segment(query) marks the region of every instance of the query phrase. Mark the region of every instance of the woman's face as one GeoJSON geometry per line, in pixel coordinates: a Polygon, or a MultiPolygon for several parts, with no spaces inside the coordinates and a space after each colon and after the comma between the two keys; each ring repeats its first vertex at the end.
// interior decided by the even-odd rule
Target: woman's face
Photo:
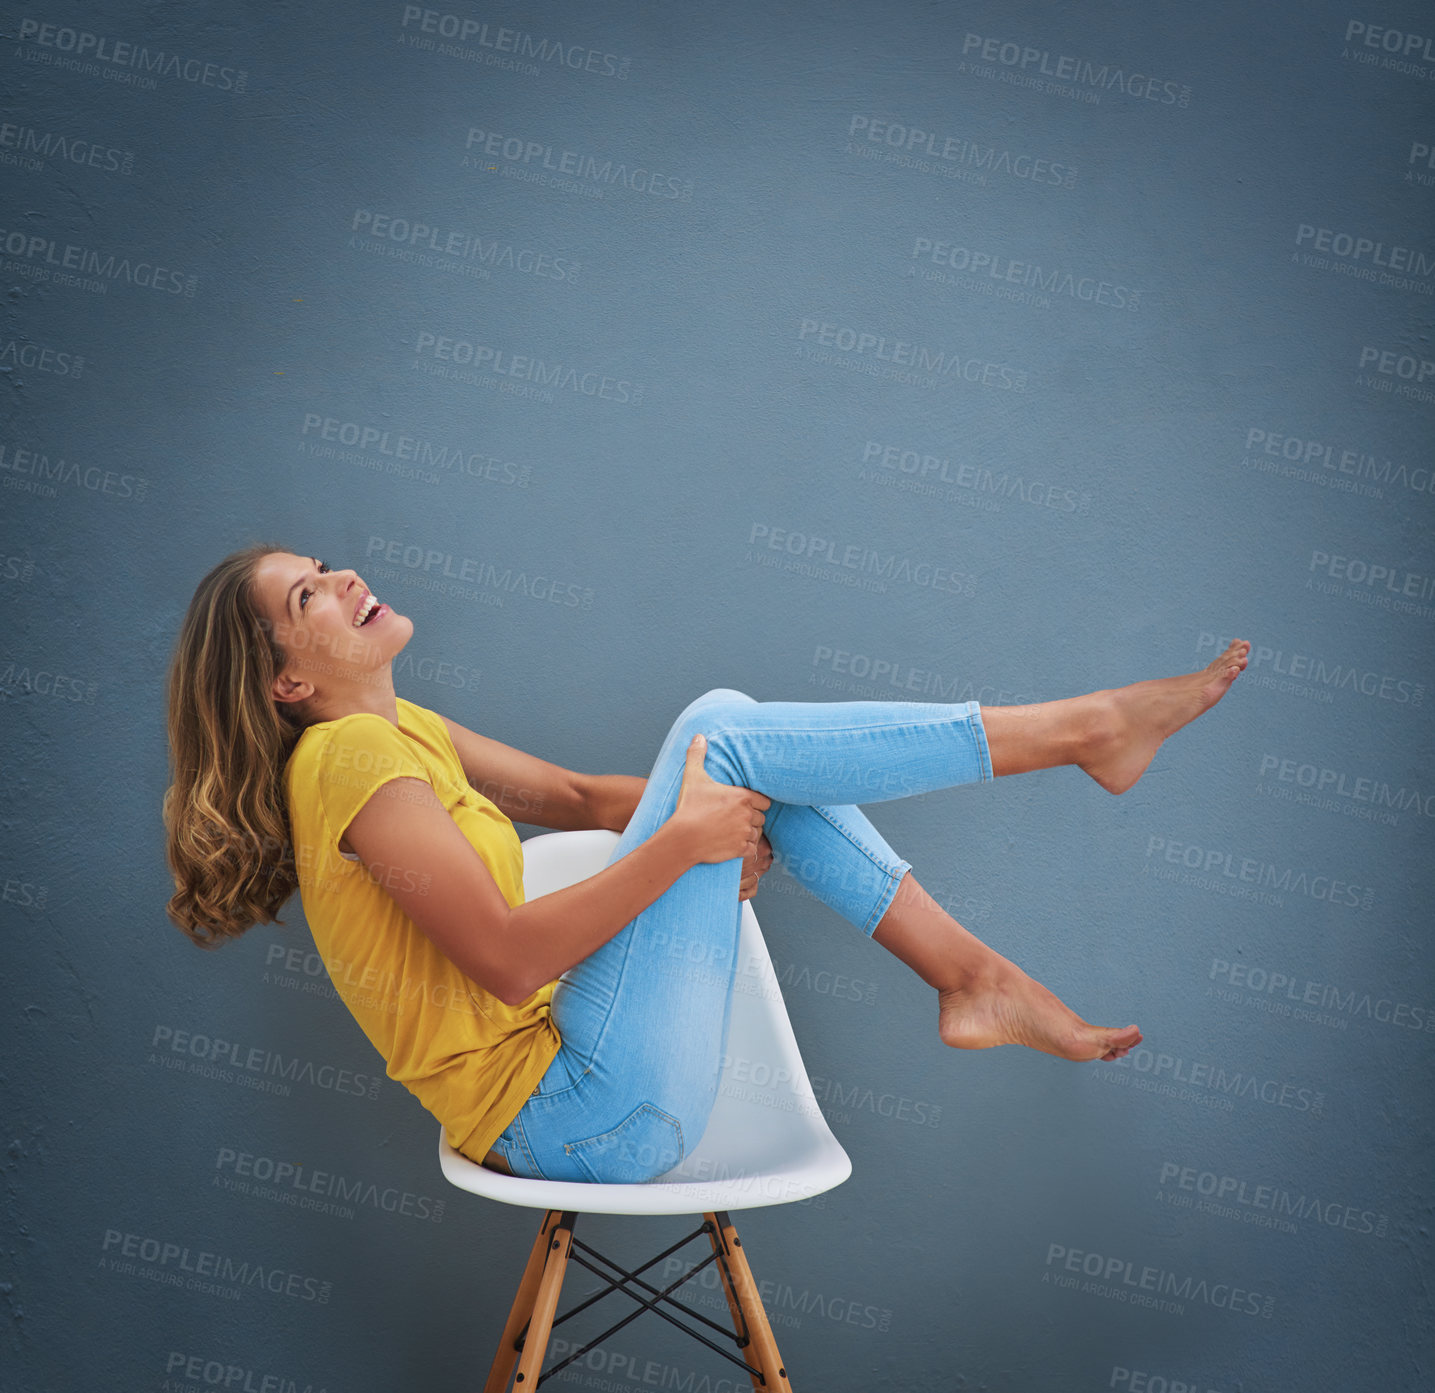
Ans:
{"type": "Polygon", "coordinates": [[[361,685],[392,685],[389,664],[413,634],[413,622],[384,604],[366,604],[372,595],[353,569],[333,570],[316,558],[275,551],[264,556],[254,570],[254,587],[259,609],[288,660],[282,677],[307,686],[320,696],[341,696],[345,690],[361,685]]]}

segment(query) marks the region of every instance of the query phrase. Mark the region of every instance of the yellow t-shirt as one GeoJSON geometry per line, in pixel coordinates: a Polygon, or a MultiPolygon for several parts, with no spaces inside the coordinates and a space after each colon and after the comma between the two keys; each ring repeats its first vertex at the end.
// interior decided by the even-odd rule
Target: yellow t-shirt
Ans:
{"type": "Polygon", "coordinates": [[[553,982],[511,1007],[473,982],[439,951],[383,887],[418,875],[412,868],[366,866],[338,849],[351,819],[379,787],[393,779],[411,777],[426,780],[487,867],[510,906],[524,902],[522,847],[510,819],[468,783],[450,735],[437,713],[398,698],[399,727],[375,713],[355,714],[306,727],[285,768],[285,782],[302,904],[317,948],[340,997],[386,1062],[388,1075],[408,1088],[443,1125],[451,1146],[479,1162],[526,1102],[561,1043],[550,1010],[553,982]]]}

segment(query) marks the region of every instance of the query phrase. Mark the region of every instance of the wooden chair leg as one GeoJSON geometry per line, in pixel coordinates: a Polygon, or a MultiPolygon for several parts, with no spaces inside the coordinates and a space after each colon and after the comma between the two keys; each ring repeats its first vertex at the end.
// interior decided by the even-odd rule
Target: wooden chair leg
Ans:
{"type": "MultiPolygon", "coordinates": [[[[723,1264],[719,1262],[718,1270],[735,1332],[740,1335],[744,1328],[742,1308],[731,1282],[728,1271],[723,1264]]],[[[750,1376],[755,1393],[763,1393],[765,1382],[753,1343],[749,1342],[741,1351],[748,1365],[750,1376]]],[[[712,1227],[708,1236],[714,1253],[725,1252],[716,1214],[709,1212],[704,1216],[712,1227]]]]}
{"type": "Polygon", "coordinates": [[[758,1291],[735,1228],[724,1212],[710,1212],[705,1216],[717,1231],[713,1238],[715,1248],[720,1239],[732,1277],[732,1290],[727,1294],[735,1326],[740,1333],[745,1322],[750,1342],[744,1353],[750,1368],[762,1377],[762,1385],[754,1378],[755,1389],[760,1386],[765,1393],[790,1392],[790,1384],[758,1291]]]}
{"type": "Polygon", "coordinates": [[[544,1265],[534,1301],[530,1322],[514,1381],[515,1391],[535,1388],[546,1352],[572,1243],[572,1230],[577,1216],[570,1212],[562,1212],[546,1235],[548,1243],[544,1265]]]}
{"type": "Polygon", "coordinates": [[[550,1231],[560,1217],[561,1211],[549,1210],[544,1216],[519,1285],[494,1359],[484,1389],[484,1393],[505,1393],[518,1358],[517,1340],[524,1327],[529,1324],[550,1248],[550,1231]]]}

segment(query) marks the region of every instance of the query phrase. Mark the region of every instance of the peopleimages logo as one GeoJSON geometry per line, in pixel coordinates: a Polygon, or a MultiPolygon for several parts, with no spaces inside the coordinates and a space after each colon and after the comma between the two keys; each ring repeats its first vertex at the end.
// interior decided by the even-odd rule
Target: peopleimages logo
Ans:
{"type": "MultiPolygon", "coordinates": [[[[757,1283],[759,1297],[771,1324],[800,1328],[802,1316],[813,1315],[832,1322],[885,1333],[890,1329],[892,1311],[842,1296],[763,1279],[757,1283]]],[[[716,1266],[708,1265],[687,1279],[695,1286],[716,1294],[722,1281],[716,1266]]],[[[669,1257],[663,1262],[662,1275],[667,1282],[691,1265],[683,1257],[669,1257]]],[[[727,1313],[730,1309],[724,1298],[705,1299],[702,1293],[693,1293],[696,1300],[727,1313]]],[[[680,1383],[674,1380],[664,1381],[663,1388],[692,1388],[692,1375],[690,1370],[687,1378],[680,1383]]],[[[706,1381],[702,1385],[705,1393],[710,1386],[706,1381]]]]}
{"type": "Polygon", "coordinates": [[[1056,54],[1030,45],[969,32],[963,37],[962,59],[1000,65],[1036,79],[1047,78],[1088,88],[1099,98],[1099,91],[1118,92],[1134,98],[1167,105],[1190,106],[1191,88],[1174,80],[1157,78],[1122,66],[1096,62],[1071,55],[1056,54]]]}
{"type": "Polygon", "coordinates": [[[327,1064],[321,1065],[259,1046],[251,1046],[159,1024],[154,1030],[150,1045],[152,1059],[165,1055],[180,1056],[175,1064],[182,1064],[185,1059],[202,1067],[190,1070],[222,1078],[226,1081],[243,1080],[258,1076],[273,1076],[290,1083],[305,1083],[325,1090],[372,1100],[378,1096],[380,1078],[327,1064]]]}
{"type": "MultiPolygon", "coordinates": [[[[1268,673],[1306,684],[1329,701],[1328,689],[1341,689],[1398,704],[1422,706],[1425,692],[1424,684],[1327,658],[1323,655],[1298,652],[1257,643],[1250,654],[1250,671],[1243,680],[1247,685],[1276,685],[1262,680],[1268,673]]],[[[1223,651],[1230,641],[1209,630],[1198,635],[1196,647],[1198,654],[1206,650],[1223,651]]]]}
{"type": "Polygon", "coordinates": [[[143,256],[136,258],[79,244],[58,242],[52,238],[18,229],[0,229],[0,253],[18,260],[5,268],[30,279],[43,281],[52,279],[57,283],[108,294],[109,285],[120,282],[161,293],[193,298],[198,282],[198,276],[161,265],[143,256]]]}
{"type": "Polygon", "coordinates": [[[1357,448],[1345,448],[1325,441],[1252,427],[1246,435],[1246,464],[1257,469],[1310,480],[1338,491],[1359,492],[1367,496],[1383,497],[1383,485],[1399,486],[1414,492],[1435,494],[1435,469],[1428,464],[1419,464],[1413,467],[1357,448]]]}
{"type": "MultiPolygon", "coordinates": [[[[811,665],[860,680],[868,680],[886,696],[888,688],[901,693],[914,693],[944,703],[975,701],[987,705],[1028,705],[1038,700],[1030,691],[975,683],[971,680],[946,676],[934,670],[919,667],[900,657],[879,657],[820,644],[814,649],[811,665]]],[[[825,682],[818,685],[837,685],[825,682]]]]}
{"type": "Polygon", "coordinates": [[[1204,1090],[1211,1096],[1239,1097],[1319,1118],[1324,1116],[1325,1093],[1291,1080],[1262,1077],[1239,1069],[1228,1072],[1224,1066],[1211,1061],[1189,1060],[1162,1052],[1158,1053],[1143,1046],[1113,1063],[1111,1068],[1100,1076],[1105,1082],[1149,1075],[1152,1080],[1171,1087],[1139,1090],[1180,1093],[1204,1090]]]}
{"type": "Polygon", "coordinates": [[[1369,264],[1392,272],[1423,276],[1435,274],[1435,257],[1416,249],[1399,245],[1387,245],[1384,241],[1361,234],[1300,223],[1296,230],[1295,245],[1356,262],[1369,264]]]}
{"type": "Polygon", "coordinates": [[[6,163],[22,163],[23,167],[42,171],[46,158],[55,158],[70,164],[128,175],[133,172],[135,157],[134,152],[105,145],[94,140],[55,130],[42,130],[6,122],[0,124],[0,150],[6,163]]]}
{"type": "Polygon", "coordinates": [[[1222,1393],[1207,1382],[1197,1381],[1192,1378],[1176,1378],[1146,1370],[1117,1365],[1113,1367],[1108,1388],[1126,1393],[1222,1393]]]}
{"type": "Polygon", "coordinates": [[[345,1217],[352,1217],[356,1206],[433,1222],[441,1222],[445,1201],[307,1166],[303,1163],[270,1158],[229,1147],[220,1147],[216,1156],[214,1181],[216,1185],[265,1198],[275,1197],[301,1208],[317,1208],[315,1201],[335,1201],[335,1206],[350,1206],[345,1217]]]}
{"type": "Polygon", "coordinates": [[[1388,1230],[1388,1217],[1383,1213],[1338,1202],[1320,1195],[1295,1194],[1281,1186],[1218,1173],[1173,1161],[1164,1161],[1160,1167],[1158,1201],[1168,1203],[1181,1192],[1198,1197],[1189,1206],[1224,1217],[1237,1217],[1242,1222],[1292,1233],[1298,1232],[1292,1220],[1312,1220],[1327,1227],[1384,1238],[1388,1230]]]}
{"type": "Polygon", "coordinates": [[[1382,393],[1428,404],[1435,400],[1435,358],[1422,358],[1413,353],[1366,344],[1359,351],[1355,385],[1382,393]]]}
{"type": "Polygon", "coordinates": [[[447,579],[567,607],[591,608],[594,592],[571,581],[562,581],[541,573],[532,574],[506,566],[500,571],[496,563],[412,544],[405,544],[401,540],[370,536],[365,546],[365,556],[422,573],[422,578],[447,579]]]}
{"type": "Polygon", "coordinates": [[[1015,499],[1038,508],[1071,513],[1088,511],[1091,496],[1041,478],[1028,478],[1019,473],[1003,470],[997,474],[987,467],[869,440],[865,443],[862,453],[863,468],[858,475],[859,481],[868,481],[875,471],[867,467],[874,464],[889,475],[907,476],[916,487],[930,493],[936,483],[1000,498],[1015,499]]]}
{"type": "Polygon", "coordinates": [[[934,1128],[941,1124],[942,1105],[876,1090],[863,1084],[848,1084],[818,1075],[810,1078],[814,1098],[829,1108],[842,1110],[833,1120],[851,1121],[851,1110],[859,1110],[884,1119],[934,1128]]]}
{"type": "Polygon", "coordinates": [[[1404,181],[1408,183],[1429,186],[1435,185],[1435,145],[1427,141],[1413,141],[1410,147],[1404,181]],[[1425,169],[1412,168],[1424,163],[1425,169]]]}
{"type": "MultiPolygon", "coordinates": [[[[77,63],[87,71],[148,88],[154,87],[152,74],[242,94],[248,85],[246,71],[162,50],[152,50],[140,44],[27,17],[21,20],[18,39],[69,57],[59,65],[77,63]],[[107,64],[108,68],[97,68],[95,64],[107,64]]],[[[47,62],[52,53],[42,53],[47,62]]]]}
{"type": "Polygon", "coordinates": [[[1435,790],[1422,790],[1419,786],[1403,784],[1394,787],[1386,781],[1276,754],[1267,753],[1262,756],[1258,772],[1260,779],[1273,778],[1282,783],[1293,784],[1318,796],[1337,797],[1398,812],[1410,810],[1420,816],[1435,818],[1435,790]]]}
{"type": "Polygon", "coordinates": [[[1435,293],[1435,284],[1428,279],[1435,271],[1435,259],[1414,248],[1387,244],[1381,240],[1361,234],[1300,223],[1297,229],[1292,260],[1307,267],[1332,271],[1354,279],[1404,291],[1423,294],[1435,293]]]}
{"type": "Polygon", "coordinates": [[[563,178],[589,182],[588,187],[601,194],[603,189],[617,187],[663,200],[691,201],[694,188],[693,181],[656,171],[641,163],[630,164],[625,161],[578,151],[557,148],[544,142],[470,126],[465,137],[465,163],[476,163],[482,159],[502,160],[507,168],[522,169],[534,168],[563,178]]]}
{"type": "Polygon", "coordinates": [[[1333,580],[1380,589],[1394,596],[1422,601],[1435,599],[1435,576],[1412,572],[1395,565],[1332,553],[1317,549],[1311,552],[1308,571],[1321,573],[1333,580]]]}
{"type": "Polygon", "coordinates": [[[746,543],[750,549],[778,552],[800,560],[810,566],[839,568],[868,574],[883,581],[901,582],[950,594],[969,597],[974,594],[976,581],[974,574],[921,559],[915,560],[895,552],[883,553],[862,543],[845,544],[834,539],[754,521],[746,543]]]}
{"type": "Polygon", "coordinates": [[[1197,884],[1202,888],[1220,887],[1220,892],[1236,894],[1239,887],[1250,886],[1278,894],[1300,895],[1344,907],[1369,910],[1375,903],[1375,889],[1345,880],[1327,869],[1315,870],[1267,862],[1228,848],[1203,846],[1151,834],[1147,839],[1146,861],[1142,871],[1157,878],[1197,884]],[[1182,869],[1162,875],[1162,863],[1182,869]],[[1182,872],[1195,874],[1191,880],[1182,879],[1182,872]]]}
{"type": "Polygon", "coordinates": [[[1430,71],[1425,65],[1435,62],[1435,38],[1420,34],[1357,20],[1349,20],[1344,35],[1345,55],[1396,71],[1418,76],[1428,76],[1430,71]],[[1362,53],[1361,48],[1372,51],[1362,53]]]}
{"type": "Polygon", "coordinates": [[[945,349],[937,349],[869,331],[812,318],[802,318],[797,335],[807,353],[814,361],[831,362],[916,385],[930,386],[939,381],[971,383],[1006,390],[1025,390],[1029,374],[1009,363],[982,360],[945,349]],[[892,365],[886,368],[875,367],[879,363],[892,365]]]}
{"type": "Polygon", "coordinates": [[[459,441],[440,443],[385,426],[337,418],[315,412],[305,412],[301,433],[302,446],[314,458],[336,457],[351,462],[361,462],[368,468],[401,474],[405,463],[412,464],[414,472],[435,481],[441,471],[527,488],[532,478],[532,466],[480,452],[459,441]],[[383,463],[364,456],[383,456],[383,463]]]}
{"type": "Polygon", "coordinates": [[[1123,1297],[1171,1298],[1180,1303],[1191,1301],[1239,1315],[1269,1319],[1274,1312],[1275,1297],[1248,1290],[1231,1282],[1211,1282],[1207,1279],[1150,1265],[1138,1265],[1132,1260],[1050,1243],[1043,1280],[1069,1286],[1077,1283],[1059,1281],[1060,1274],[1071,1274],[1104,1284],[1105,1290],[1082,1284],[1080,1288],[1105,1297],[1120,1292],[1123,1297]]]}
{"type": "Polygon", "coordinates": [[[12,660],[0,675],[0,691],[11,697],[21,694],[45,696],[64,701],[94,703],[98,690],[98,684],[79,677],[56,672],[42,667],[31,668],[27,663],[18,665],[12,660]]]}
{"type": "Polygon", "coordinates": [[[253,1287],[325,1305],[330,1299],[332,1282],[205,1250],[190,1249],[189,1245],[107,1228],[102,1241],[102,1264],[122,1275],[146,1275],[178,1287],[191,1284],[180,1274],[189,1274],[191,1279],[211,1279],[216,1283],[228,1284],[232,1290],[253,1287]]]}
{"type": "Polygon", "coordinates": [[[352,216],[350,230],[357,236],[456,261],[471,261],[484,266],[510,269],[542,279],[577,281],[581,263],[552,253],[514,246],[461,229],[438,227],[421,220],[360,208],[352,216]]]}
{"type": "Polygon", "coordinates": [[[87,466],[59,457],[53,459],[44,451],[9,442],[0,443],[0,487],[52,498],[59,496],[58,484],[115,498],[144,501],[150,482],[144,477],[93,466],[87,466]]]}
{"type": "Polygon", "coordinates": [[[166,1393],[198,1393],[198,1389],[222,1389],[226,1393],[328,1393],[323,1385],[316,1387],[313,1383],[266,1372],[221,1359],[189,1354],[173,1349],[167,1356],[165,1366],[166,1380],[160,1387],[166,1393]],[[192,1386],[186,1389],[177,1381],[183,1379],[192,1386]]]}
{"type": "Polygon", "coordinates": [[[1339,1011],[1349,1018],[1363,1018],[1415,1031],[1435,1032],[1435,1009],[1356,989],[1343,990],[1337,985],[1304,978],[1292,971],[1283,971],[1249,963],[1235,963],[1219,958],[1213,958],[1208,975],[1209,980],[1227,983],[1236,997],[1242,989],[1255,998],[1280,1002],[1283,1008],[1280,1014],[1294,1014],[1297,1019],[1309,1018],[1324,1024],[1335,1018],[1343,1029],[1344,1019],[1323,1016],[1322,1012],[1339,1011]]]}
{"type": "Polygon", "coordinates": [[[642,402],[644,385],[594,370],[547,362],[530,354],[516,354],[504,349],[474,341],[446,336],[423,330],[418,333],[414,351],[417,360],[430,359],[472,368],[479,372],[512,381],[533,384],[539,388],[554,388],[593,398],[636,405],[642,402]]]}
{"type": "Polygon", "coordinates": [[[626,80],[630,73],[631,59],[584,45],[563,42],[456,14],[413,5],[404,5],[401,28],[410,32],[403,36],[413,47],[428,47],[447,56],[483,60],[491,65],[509,67],[535,75],[540,71],[530,60],[537,60],[555,67],[626,80]],[[460,47],[466,44],[477,44],[478,50],[460,47]],[[455,41],[437,44],[437,39],[455,41]]]}
{"type": "Polygon", "coordinates": [[[853,114],[848,123],[848,151],[868,155],[880,153],[921,170],[966,174],[985,184],[987,174],[998,173],[1040,185],[1073,188],[1078,170],[1073,166],[1027,152],[989,146],[960,135],[943,135],[914,125],[869,115],[853,114]]]}
{"type": "Polygon", "coordinates": [[[1126,311],[1135,311],[1139,307],[1141,291],[1123,284],[1057,267],[1047,267],[1025,260],[1014,260],[1003,252],[973,248],[950,242],[919,237],[914,240],[909,260],[928,262],[965,275],[1033,289],[1052,296],[1060,296],[1126,311]]]}
{"type": "Polygon", "coordinates": [[[84,356],[36,343],[9,339],[0,341],[0,369],[12,372],[18,368],[26,368],[57,376],[78,379],[82,376],[85,362],[84,356]]]}

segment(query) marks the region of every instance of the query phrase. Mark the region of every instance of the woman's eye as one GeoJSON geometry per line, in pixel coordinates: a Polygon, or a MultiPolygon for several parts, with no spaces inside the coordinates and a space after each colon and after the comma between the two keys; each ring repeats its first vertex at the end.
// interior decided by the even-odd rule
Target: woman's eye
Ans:
{"type": "MultiPolygon", "coordinates": [[[[307,599],[313,592],[306,589],[301,589],[301,593],[299,599],[299,607],[301,611],[305,608],[307,599]]],[[[318,565],[318,570],[321,574],[330,572],[330,568],[327,562],[320,561],[318,565]]]]}

